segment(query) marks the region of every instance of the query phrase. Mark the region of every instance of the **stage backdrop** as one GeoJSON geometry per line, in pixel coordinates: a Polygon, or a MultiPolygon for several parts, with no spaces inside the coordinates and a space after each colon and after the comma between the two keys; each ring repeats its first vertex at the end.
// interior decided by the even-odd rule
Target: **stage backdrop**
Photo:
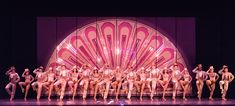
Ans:
{"type": "MultiPolygon", "coordinates": [[[[68,69],[71,69],[74,65],[81,66],[84,64],[88,64],[92,67],[100,68],[107,63],[113,68],[120,66],[124,71],[129,65],[133,66],[137,69],[143,67],[148,68],[153,62],[156,63],[158,68],[169,67],[176,61],[179,65],[181,71],[184,68],[188,68],[192,76],[191,71],[195,61],[195,19],[191,18],[157,17],[116,17],[37,17],[37,49],[38,65],[42,65],[47,68],[50,66],[54,67],[61,64],[65,64],[68,69]]],[[[171,84],[169,87],[169,91],[171,91],[171,84]]],[[[192,93],[190,89],[189,94],[192,93]]]]}

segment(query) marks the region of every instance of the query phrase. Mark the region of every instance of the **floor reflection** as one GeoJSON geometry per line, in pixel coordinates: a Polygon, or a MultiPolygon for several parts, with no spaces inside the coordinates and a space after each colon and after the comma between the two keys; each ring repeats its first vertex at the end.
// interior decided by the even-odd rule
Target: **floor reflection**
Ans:
{"type": "Polygon", "coordinates": [[[203,99],[200,101],[196,99],[189,99],[186,101],[185,101],[181,99],[177,99],[174,101],[173,101],[169,98],[168,97],[166,101],[162,101],[160,98],[156,98],[152,101],[148,98],[144,98],[141,102],[138,98],[134,98],[134,96],[131,100],[125,99],[127,98],[122,98],[118,100],[112,99],[102,100],[104,99],[97,99],[95,102],[93,99],[81,100],[82,99],[68,100],[66,99],[62,101],[59,101],[55,99],[52,99],[52,101],[47,101],[47,99],[42,99],[39,101],[34,100],[36,99],[30,99],[26,101],[25,101],[22,99],[17,99],[11,102],[9,100],[3,99],[0,100],[0,106],[5,105],[61,105],[59,106],[66,105],[122,105],[120,106],[127,105],[235,105],[235,99],[228,99],[227,101],[223,101],[220,99],[216,99],[212,101],[210,101],[207,99],[203,99]]]}

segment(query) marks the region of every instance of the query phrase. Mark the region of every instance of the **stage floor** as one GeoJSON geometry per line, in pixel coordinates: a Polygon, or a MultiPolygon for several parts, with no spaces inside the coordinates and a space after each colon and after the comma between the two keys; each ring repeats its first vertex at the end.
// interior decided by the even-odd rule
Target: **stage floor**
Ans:
{"type": "Polygon", "coordinates": [[[173,101],[169,98],[165,98],[167,99],[166,101],[162,101],[160,98],[156,98],[152,101],[148,98],[143,98],[143,101],[140,101],[140,100],[136,98],[132,98],[132,100],[130,101],[124,98],[122,98],[117,101],[113,99],[107,99],[107,101],[105,101],[102,99],[97,99],[97,101],[95,101],[92,99],[91,98],[84,101],[80,98],[81,99],[75,99],[75,101],[74,101],[67,99],[66,99],[62,101],[57,101],[56,99],[52,99],[52,101],[47,101],[47,99],[42,99],[39,101],[34,100],[36,99],[29,99],[26,101],[25,101],[22,99],[15,99],[14,101],[10,102],[9,100],[5,99],[1,99],[0,102],[0,106],[5,105],[235,105],[235,99],[229,99],[226,101],[222,101],[222,100],[218,98],[212,101],[210,101],[207,99],[203,99],[200,101],[196,99],[189,99],[186,101],[181,100],[183,99],[177,98],[176,101],[173,101]]]}

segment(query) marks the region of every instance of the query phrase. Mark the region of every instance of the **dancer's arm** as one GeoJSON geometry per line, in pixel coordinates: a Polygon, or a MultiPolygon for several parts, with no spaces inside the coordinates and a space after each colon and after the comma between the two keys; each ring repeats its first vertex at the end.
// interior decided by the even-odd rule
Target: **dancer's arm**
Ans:
{"type": "Polygon", "coordinates": [[[5,75],[9,75],[9,74],[12,70],[12,66],[8,71],[6,71],[5,75]]]}
{"type": "Polygon", "coordinates": [[[216,82],[219,78],[219,75],[216,73],[215,72],[216,76],[216,82]]]}
{"type": "Polygon", "coordinates": [[[27,71],[24,71],[22,75],[22,77],[25,77],[25,72],[27,71]]]}
{"type": "Polygon", "coordinates": [[[208,76],[206,72],[203,71],[203,75],[205,76],[204,80],[207,80],[208,76]]]}
{"type": "Polygon", "coordinates": [[[19,82],[20,80],[20,78],[18,74],[16,72],[16,76],[17,78],[15,82],[19,82]]]}
{"type": "Polygon", "coordinates": [[[31,78],[30,83],[34,81],[34,78],[31,74],[30,76],[30,80],[31,78]]]}
{"type": "Polygon", "coordinates": [[[193,81],[192,80],[192,77],[190,75],[190,79],[189,82],[193,81]]]}
{"type": "Polygon", "coordinates": [[[34,70],[33,73],[36,74],[37,74],[38,70],[38,68],[34,70]]]}
{"type": "Polygon", "coordinates": [[[224,69],[221,69],[218,71],[218,72],[221,76],[224,69]]]}
{"type": "Polygon", "coordinates": [[[206,72],[208,75],[210,70],[210,69],[209,68],[206,72]]]}
{"type": "Polygon", "coordinates": [[[197,73],[198,71],[197,72],[198,67],[194,68],[192,71],[193,73],[197,73]]]}
{"type": "Polygon", "coordinates": [[[231,72],[230,74],[230,78],[229,82],[231,82],[234,78],[234,76],[231,72]]]}

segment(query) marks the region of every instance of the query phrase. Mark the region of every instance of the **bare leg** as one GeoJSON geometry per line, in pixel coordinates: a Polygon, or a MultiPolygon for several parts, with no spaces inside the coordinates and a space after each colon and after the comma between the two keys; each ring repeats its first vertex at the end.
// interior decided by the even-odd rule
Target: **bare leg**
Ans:
{"type": "Polygon", "coordinates": [[[104,100],[106,100],[108,96],[110,85],[110,83],[112,82],[108,81],[107,80],[106,85],[104,96],[104,100]]]}
{"type": "Polygon", "coordinates": [[[211,100],[213,100],[213,95],[215,87],[215,83],[214,81],[211,85],[210,97],[208,98],[211,100]]]}
{"type": "Polygon", "coordinates": [[[34,91],[36,91],[37,90],[36,85],[37,87],[37,82],[33,82],[31,85],[34,91]]]}
{"type": "Polygon", "coordinates": [[[61,102],[63,100],[64,94],[66,87],[66,81],[64,79],[61,83],[61,87],[60,100],[61,102]]]}
{"type": "Polygon", "coordinates": [[[119,81],[114,81],[116,82],[111,83],[112,88],[115,90],[116,93],[116,89],[118,82],[119,81]]]}
{"type": "Polygon", "coordinates": [[[225,100],[226,100],[226,95],[229,85],[228,84],[229,82],[228,81],[224,81],[224,90],[222,95],[222,99],[225,100]]]}
{"type": "Polygon", "coordinates": [[[202,91],[204,83],[203,81],[199,81],[199,94],[198,97],[200,101],[201,99],[202,91]]]}
{"type": "Polygon", "coordinates": [[[53,83],[49,84],[49,90],[48,97],[48,101],[51,101],[51,99],[50,99],[53,88],[53,83]]]}
{"type": "Polygon", "coordinates": [[[154,92],[155,94],[156,88],[157,80],[152,80],[152,87],[151,96],[151,100],[153,100],[154,92]]]}
{"type": "Polygon", "coordinates": [[[16,84],[12,84],[12,89],[10,101],[12,101],[14,99],[16,88],[16,84]]]}
{"type": "Polygon", "coordinates": [[[186,94],[188,90],[189,82],[184,81],[183,84],[183,99],[186,100],[188,100],[186,98],[186,94]]]}
{"type": "Polygon", "coordinates": [[[128,86],[129,89],[127,98],[130,100],[131,100],[131,94],[133,87],[133,81],[128,81],[129,88],[128,86]]]}
{"type": "Polygon", "coordinates": [[[89,86],[92,94],[94,94],[95,86],[95,81],[90,81],[90,82],[89,86]]]}
{"type": "Polygon", "coordinates": [[[141,92],[141,89],[139,85],[140,85],[140,81],[134,81],[133,84],[136,88],[137,90],[137,92],[141,92]]]}
{"type": "Polygon", "coordinates": [[[199,95],[200,95],[200,83],[198,79],[196,82],[197,90],[199,91],[197,93],[199,101],[201,99],[199,95]]]}
{"type": "Polygon", "coordinates": [[[87,91],[89,82],[86,80],[84,83],[83,96],[83,100],[85,100],[87,95],[87,91]]]}
{"type": "Polygon", "coordinates": [[[152,81],[147,81],[146,83],[147,85],[148,90],[149,88],[149,92],[152,92],[151,86],[150,82],[152,81]]]}
{"type": "Polygon", "coordinates": [[[178,82],[173,82],[173,94],[172,99],[175,100],[177,90],[178,86],[178,82]]]}
{"type": "Polygon", "coordinates": [[[10,83],[8,83],[5,88],[5,89],[10,96],[11,94],[10,87],[13,85],[10,83]]]}
{"type": "Polygon", "coordinates": [[[72,99],[74,100],[76,94],[78,83],[77,81],[74,85],[73,94],[73,95],[72,99]]]}
{"type": "Polygon", "coordinates": [[[165,100],[165,88],[162,80],[160,80],[158,81],[162,88],[163,88],[163,92],[162,99],[165,100]]]}
{"type": "Polygon", "coordinates": [[[162,99],[165,101],[166,101],[165,97],[165,93],[169,83],[165,83],[165,85],[163,87],[163,95],[162,99]]]}
{"type": "Polygon", "coordinates": [[[118,88],[116,94],[116,100],[118,100],[118,97],[122,83],[123,82],[119,81],[118,86],[118,88]]]}
{"type": "Polygon", "coordinates": [[[37,84],[38,86],[37,95],[37,99],[39,102],[40,99],[42,87],[42,83],[40,82],[38,82],[37,84]]]}
{"type": "Polygon", "coordinates": [[[30,84],[28,84],[27,83],[26,88],[24,99],[26,101],[28,93],[30,86],[30,84]]]}
{"type": "Polygon", "coordinates": [[[96,84],[95,86],[94,99],[96,102],[96,97],[99,86],[99,84],[96,84]]]}
{"type": "Polygon", "coordinates": [[[140,99],[142,102],[142,97],[144,90],[145,86],[145,82],[142,82],[141,90],[140,99]]]}
{"type": "Polygon", "coordinates": [[[49,82],[44,82],[42,85],[42,87],[47,89],[48,90],[49,90],[49,86],[48,88],[49,82]]]}
{"type": "Polygon", "coordinates": [[[69,81],[68,84],[71,91],[73,91],[73,85],[74,85],[73,81],[69,81]]]}
{"type": "Polygon", "coordinates": [[[223,94],[223,92],[224,88],[223,90],[224,81],[220,81],[219,83],[221,91],[221,94],[223,94]]]}
{"type": "Polygon", "coordinates": [[[24,89],[23,86],[25,86],[25,82],[19,82],[19,85],[22,91],[22,93],[24,93],[24,89]]]}
{"type": "Polygon", "coordinates": [[[211,83],[212,83],[209,79],[208,81],[207,79],[206,84],[211,92],[212,89],[211,88],[211,83]]]}

